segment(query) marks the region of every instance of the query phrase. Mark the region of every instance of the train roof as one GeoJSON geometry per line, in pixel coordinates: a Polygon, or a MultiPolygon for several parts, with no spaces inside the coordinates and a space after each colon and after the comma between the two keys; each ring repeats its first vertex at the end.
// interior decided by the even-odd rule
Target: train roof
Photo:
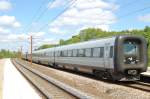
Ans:
{"type": "Polygon", "coordinates": [[[101,38],[93,40],[86,41],[72,44],[59,46],[57,47],[49,48],[36,51],[32,52],[35,53],[40,53],[45,52],[49,51],[48,52],[56,50],[55,51],[63,50],[67,50],[70,49],[68,50],[76,49],[89,48],[103,46],[107,43],[108,44],[111,46],[113,46],[115,42],[115,40],[117,37],[130,36],[136,36],[134,35],[118,35],[116,36],[109,37],[103,38],[101,38]]]}
{"type": "Polygon", "coordinates": [[[112,37],[103,38],[92,40],[87,41],[76,43],[71,44],[67,45],[64,45],[51,48],[44,49],[32,52],[34,53],[38,53],[43,52],[47,51],[45,52],[50,51],[55,51],[53,50],[59,51],[60,49],[63,50],[67,50],[69,47],[70,51],[72,49],[77,49],[81,48],[79,49],[86,48],[97,47],[99,43],[99,45],[104,45],[103,41],[104,42],[108,42],[112,45],[115,41],[116,36],[114,36],[112,37]]]}

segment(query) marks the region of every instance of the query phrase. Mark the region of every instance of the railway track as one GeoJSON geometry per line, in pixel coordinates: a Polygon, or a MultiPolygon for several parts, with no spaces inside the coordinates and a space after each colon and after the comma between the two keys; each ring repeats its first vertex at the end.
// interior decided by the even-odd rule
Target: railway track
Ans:
{"type": "Polygon", "coordinates": [[[150,92],[150,83],[147,83],[139,81],[135,81],[131,82],[125,83],[122,84],[121,82],[121,85],[132,88],[137,89],[143,91],[150,92]]]}
{"type": "Polygon", "coordinates": [[[105,79],[97,78],[93,75],[80,72],[73,71],[71,70],[62,69],[60,68],[56,68],[62,71],[64,71],[72,73],[76,75],[77,75],[81,76],[86,77],[97,80],[100,80],[107,83],[113,84],[113,83],[124,86],[136,89],[148,92],[150,92],[150,78],[148,77],[141,77],[143,78],[139,81],[124,82],[115,82],[105,79]]]}
{"type": "Polygon", "coordinates": [[[53,78],[51,78],[51,77],[41,73],[41,72],[34,69],[21,63],[14,59],[13,58],[12,62],[21,73],[38,89],[45,97],[50,99],[51,98],[64,98],[64,97],[68,99],[74,99],[78,98],[83,99],[90,99],[93,97],[91,96],[90,96],[85,93],[81,92],[81,91],[76,89],[61,82],[53,78]]]}
{"type": "MultiPolygon", "coordinates": [[[[82,93],[83,97],[76,97],[77,96],[71,95],[69,96],[69,98],[70,99],[70,97],[71,96],[71,98],[81,98],[86,97],[86,98],[99,99],[102,97],[101,99],[114,99],[111,97],[118,99],[120,98],[125,99],[123,96],[125,93],[128,97],[130,93],[132,96],[130,97],[137,97],[133,95],[134,93],[134,89],[136,93],[149,93],[150,91],[149,83],[145,83],[141,81],[135,82],[114,82],[106,80],[101,79],[97,79],[93,76],[89,75],[84,75],[81,73],[76,73],[69,71],[71,73],[67,73],[68,71],[67,72],[61,69],[60,70],[52,68],[51,68],[37,64],[35,64],[29,65],[31,64],[27,61],[19,60],[17,58],[17,64],[21,64],[24,66],[20,66],[18,67],[22,67],[26,69],[27,67],[31,67],[33,69],[35,69],[40,72],[44,75],[46,74],[47,75],[55,79],[56,81],[56,79],[60,82],[62,82],[67,85],[72,87],[74,89],[80,90],[76,92],[82,93]],[[120,91],[124,93],[123,95],[118,95],[118,91],[120,91]],[[110,86],[108,85],[112,86],[108,88],[102,86],[110,86]],[[132,89],[133,93],[131,94],[130,92],[132,89]],[[116,98],[115,93],[116,95],[117,93],[117,97],[119,97],[119,98],[116,98]],[[124,88],[127,90],[126,92],[125,90],[124,92],[124,88]],[[114,90],[116,91],[111,91],[114,90]],[[110,96],[113,95],[115,96],[110,96]],[[123,91],[122,89],[123,87],[123,91]],[[83,79],[80,79],[81,78],[83,79]],[[129,93],[128,91],[129,90],[129,93]]],[[[71,93],[65,92],[68,94],[70,94],[71,93]]],[[[59,93],[58,95],[63,96],[59,93]]],[[[63,98],[65,97],[66,98],[68,96],[64,96],[63,98]]],[[[54,93],[49,93],[52,94],[56,94],[54,93]]],[[[30,68],[29,70],[31,72],[30,68]]],[[[46,81],[48,81],[47,78],[46,81]]],[[[44,79],[46,78],[41,78],[44,79]]],[[[64,91],[62,88],[61,89],[64,91]]],[[[47,91],[50,92],[52,91],[47,91]]],[[[35,72],[34,74],[36,74],[35,72]]],[[[52,85],[54,85],[53,83],[52,85]]],[[[148,95],[150,94],[146,94],[148,95]]],[[[143,97],[142,95],[141,97],[143,97]]]]}

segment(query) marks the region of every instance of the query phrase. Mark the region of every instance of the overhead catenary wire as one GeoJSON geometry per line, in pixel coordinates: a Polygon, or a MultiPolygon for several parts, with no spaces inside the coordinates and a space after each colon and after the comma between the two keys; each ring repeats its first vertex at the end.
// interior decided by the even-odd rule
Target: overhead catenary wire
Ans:
{"type": "Polygon", "coordinates": [[[40,28],[39,29],[38,31],[42,30],[48,26],[49,24],[53,22],[60,16],[70,8],[77,0],[73,0],[68,4],[70,5],[65,8],[64,9],[64,10],[54,17],[51,22],[49,22],[44,25],[40,28]]]}
{"type": "MultiPolygon", "coordinates": [[[[133,1],[127,3],[119,7],[119,8],[123,9],[121,8],[125,8],[133,4],[136,4],[134,3],[138,1],[137,0],[133,0],[133,1]]],[[[139,0],[139,1],[140,1],[141,0],[139,0]]]]}
{"type": "Polygon", "coordinates": [[[41,4],[36,12],[34,13],[32,18],[31,19],[32,21],[27,24],[23,30],[23,32],[27,30],[32,23],[32,22],[35,18],[40,10],[46,2],[46,0],[43,0],[41,3],[41,4]]]}
{"type": "MultiPolygon", "coordinates": [[[[44,15],[53,4],[54,2],[55,1],[57,0],[52,0],[53,1],[49,0],[50,1],[51,1],[50,5],[48,6],[50,7],[48,7],[41,12],[35,19],[33,22],[38,22],[44,15]]],[[[32,29],[31,28],[31,25],[30,28],[28,30],[32,29]]],[[[32,23],[31,22],[31,24],[32,24],[32,23]]]]}
{"type": "MultiPolygon", "coordinates": [[[[119,7],[119,9],[122,9],[127,7],[133,4],[135,4],[135,1],[138,1],[136,0],[129,2],[119,7]]],[[[100,17],[105,17],[107,15],[104,14],[100,17]]],[[[139,0],[139,1],[140,1],[141,0],[139,0]]]]}
{"type": "Polygon", "coordinates": [[[118,19],[122,19],[123,18],[134,14],[145,10],[150,9],[150,6],[149,6],[136,10],[133,11],[125,14],[118,17],[118,19]]]}
{"type": "MultiPolygon", "coordinates": [[[[26,26],[23,31],[23,32],[28,31],[29,31],[33,22],[37,21],[45,14],[48,9],[48,7],[45,9],[40,13],[38,12],[42,9],[43,5],[48,1],[44,0],[43,1],[36,12],[34,13],[32,18],[31,19],[31,20],[26,26]],[[39,17],[38,15],[39,13],[39,17]]],[[[51,1],[50,7],[51,5],[52,7],[52,5],[55,0],[51,0],[53,1],[49,0],[50,1],[51,1]]]]}
{"type": "MultiPolygon", "coordinates": [[[[117,20],[120,20],[131,15],[135,14],[139,12],[141,12],[145,10],[150,9],[150,6],[148,6],[146,7],[132,11],[125,14],[121,15],[117,17],[117,20]]],[[[114,19],[109,20],[112,21],[114,21],[114,19]]],[[[103,24],[102,22],[101,24],[103,24]]],[[[105,22],[104,21],[104,23],[105,23],[105,22]]]]}

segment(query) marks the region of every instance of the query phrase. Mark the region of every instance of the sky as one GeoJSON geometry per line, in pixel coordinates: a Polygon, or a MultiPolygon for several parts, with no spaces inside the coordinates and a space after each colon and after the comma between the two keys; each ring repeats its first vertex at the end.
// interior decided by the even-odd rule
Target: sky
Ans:
{"type": "Polygon", "coordinates": [[[23,45],[23,51],[25,52],[29,50],[29,38],[32,34],[33,38],[33,47],[36,48],[43,44],[54,44],[58,43],[60,39],[67,39],[79,33],[80,30],[92,27],[93,28],[99,28],[106,31],[119,31],[123,30],[142,29],[146,26],[150,26],[150,0],[0,0],[0,49],[7,49],[11,50],[16,51],[23,45]]]}

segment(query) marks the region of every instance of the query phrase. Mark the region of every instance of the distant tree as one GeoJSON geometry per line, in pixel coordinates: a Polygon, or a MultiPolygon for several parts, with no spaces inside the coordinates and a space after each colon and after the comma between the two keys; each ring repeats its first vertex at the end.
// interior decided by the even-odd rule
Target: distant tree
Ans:
{"type": "MultiPolygon", "coordinates": [[[[81,30],[78,35],[75,35],[73,36],[69,39],[65,40],[61,39],[59,42],[59,45],[65,45],[79,42],[86,41],[93,39],[101,38],[106,37],[118,35],[127,34],[137,35],[144,36],[149,43],[150,41],[150,27],[148,26],[144,27],[146,28],[140,30],[136,29],[131,30],[115,31],[103,31],[102,29],[96,28],[89,28],[81,30]]],[[[53,47],[56,45],[43,45],[41,46],[37,49],[41,49],[53,47]]],[[[150,45],[148,48],[149,52],[148,54],[149,54],[150,57],[150,45]]],[[[149,63],[150,66],[150,61],[149,63]]],[[[150,58],[148,59],[150,60],[150,58]]]]}
{"type": "Polygon", "coordinates": [[[56,46],[57,45],[45,44],[36,49],[37,50],[49,48],[56,46]]]}
{"type": "Polygon", "coordinates": [[[12,52],[8,50],[2,49],[1,48],[0,54],[0,58],[14,58],[18,55],[17,54],[16,52],[12,52]]]}

